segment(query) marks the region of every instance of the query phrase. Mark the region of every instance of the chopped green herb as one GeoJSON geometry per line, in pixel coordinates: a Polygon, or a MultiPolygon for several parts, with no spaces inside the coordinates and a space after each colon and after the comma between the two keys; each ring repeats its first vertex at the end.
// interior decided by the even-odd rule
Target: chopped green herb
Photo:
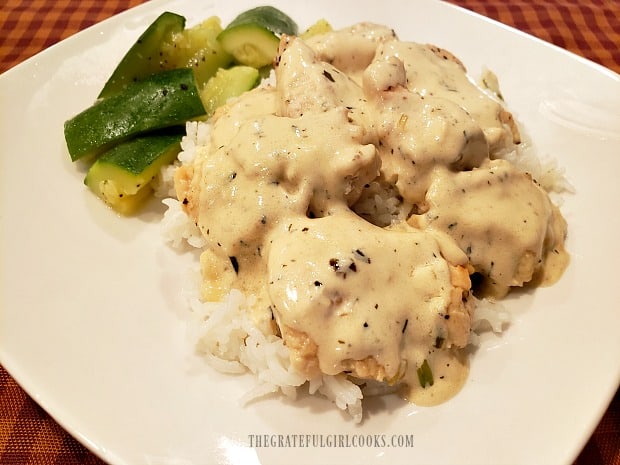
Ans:
{"type": "Polygon", "coordinates": [[[432,386],[434,383],[433,375],[430,367],[426,358],[421,366],[421,367],[417,369],[417,373],[420,384],[422,388],[425,388],[427,385],[432,386]]]}

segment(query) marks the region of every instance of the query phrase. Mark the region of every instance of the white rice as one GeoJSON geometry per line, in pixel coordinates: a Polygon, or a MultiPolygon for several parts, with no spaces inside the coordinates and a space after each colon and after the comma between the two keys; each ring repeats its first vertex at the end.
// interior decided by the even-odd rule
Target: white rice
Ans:
{"type": "Polygon", "coordinates": [[[395,186],[389,184],[385,185],[377,181],[372,181],[362,192],[361,196],[352,208],[358,215],[378,226],[385,227],[395,223],[405,221],[412,209],[412,205],[406,203],[398,193],[395,186]]]}
{"type": "Polygon", "coordinates": [[[565,170],[558,163],[557,159],[544,155],[538,154],[528,137],[523,137],[523,141],[518,145],[494,155],[498,158],[504,159],[510,162],[522,171],[529,173],[532,177],[544,190],[548,192],[553,202],[560,206],[563,200],[562,194],[573,193],[574,189],[566,177],[565,170]]]}

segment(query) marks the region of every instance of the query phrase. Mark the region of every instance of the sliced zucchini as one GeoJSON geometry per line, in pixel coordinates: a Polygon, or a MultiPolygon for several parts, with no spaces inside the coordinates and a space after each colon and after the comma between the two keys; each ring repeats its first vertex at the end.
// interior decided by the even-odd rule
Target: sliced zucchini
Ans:
{"type": "Polygon", "coordinates": [[[193,27],[176,32],[169,41],[162,45],[162,61],[167,69],[188,67],[194,70],[198,87],[201,88],[216,72],[220,68],[229,66],[233,62],[233,57],[223,49],[217,37],[223,31],[219,17],[214,16],[193,27]]]}
{"type": "Polygon", "coordinates": [[[222,45],[223,49],[232,55],[239,64],[260,68],[272,63],[277,53],[279,42],[279,37],[283,34],[296,35],[298,30],[296,23],[282,11],[270,6],[260,6],[244,12],[239,15],[218,35],[218,39],[222,45]]]}
{"type": "Polygon", "coordinates": [[[252,67],[239,65],[226,69],[221,69],[209,80],[204,88],[201,92],[201,96],[206,112],[206,116],[209,117],[214,113],[216,109],[226,103],[228,99],[238,96],[245,92],[254,88],[259,81],[259,70],[252,67]]]}
{"type": "Polygon", "coordinates": [[[320,19],[312,25],[305,31],[299,37],[305,40],[310,38],[314,36],[324,34],[332,31],[333,29],[331,25],[326,19],[320,19]]]}
{"type": "Polygon", "coordinates": [[[188,120],[206,114],[197,88],[193,72],[189,69],[178,69],[155,74],[129,86],[119,93],[108,98],[100,100],[90,107],[66,122],[64,126],[64,135],[72,161],[91,155],[96,155],[129,138],[150,131],[183,124],[188,120]]]}
{"type": "Polygon", "coordinates": [[[182,133],[153,134],[139,137],[118,145],[100,156],[90,168],[84,180],[87,187],[115,210],[123,214],[130,214],[135,212],[149,197],[152,191],[151,182],[163,166],[172,163],[179,152],[182,133]]]}
{"type": "Polygon", "coordinates": [[[185,17],[169,12],[164,12],[150,25],[129,50],[118,65],[104,86],[98,97],[106,98],[118,93],[133,82],[140,80],[149,75],[167,69],[161,58],[162,45],[171,41],[175,33],[179,33],[185,29],[185,17]]]}

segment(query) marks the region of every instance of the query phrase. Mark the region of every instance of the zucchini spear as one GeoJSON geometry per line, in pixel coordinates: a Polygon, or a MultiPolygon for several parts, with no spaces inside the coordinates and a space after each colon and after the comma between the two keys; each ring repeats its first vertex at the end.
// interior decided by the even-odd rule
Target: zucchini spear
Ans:
{"type": "Polygon", "coordinates": [[[97,155],[117,144],[135,136],[159,129],[185,124],[187,120],[206,114],[191,69],[176,69],[152,75],[138,82],[132,84],[116,95],[98,101],[93,105],[65,123],[64,130],[67,145],[72,161],[91,155],[97,155]]]}
{"type": "Polygon", "coordinates": [[[152,191],[151,183],[162,167],[172,163],[180,151],[181,131],[167,133],[151,134],[133,139],[129,141],[118,145],[100,156],[90,168],[84,180],[87,187],[115,210],[123,214],[132,214],[146,200],[152,191]]]}
{"type": "Polygon", "coordinates": [[[162,51],[164,44],[172,42],[174,34],[183,31],[185,26],[185,18],[174,13],[164,12],[149,26],[125,55],[104,86],[97,98],[106,98],[116,94],[123,90],[130,84],[167,68],[162,59],[162,51]]]}

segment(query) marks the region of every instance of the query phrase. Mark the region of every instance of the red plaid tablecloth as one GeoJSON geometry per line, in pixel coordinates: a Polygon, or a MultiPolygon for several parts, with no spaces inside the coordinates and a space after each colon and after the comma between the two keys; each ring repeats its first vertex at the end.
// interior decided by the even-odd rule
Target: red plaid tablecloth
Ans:
{"type": "MultiPolygon", "coordinates": [[[[620,0],[450,0],[455,3],[519,29],[578,54],[620,73],[620,0]]],[[[53,44],[93,24],[140,3],[145,0],[2,0],[0,10],[0,74],[53,44]]],[[[24,392],[0,365],[0,465],[14,465],[23,464],[46,465],[102,464],[103,463],[69,435],[24,392]]],[[[611,405],[574,465],[620,465],[620,395],[617,393],[611,405]]]]}

